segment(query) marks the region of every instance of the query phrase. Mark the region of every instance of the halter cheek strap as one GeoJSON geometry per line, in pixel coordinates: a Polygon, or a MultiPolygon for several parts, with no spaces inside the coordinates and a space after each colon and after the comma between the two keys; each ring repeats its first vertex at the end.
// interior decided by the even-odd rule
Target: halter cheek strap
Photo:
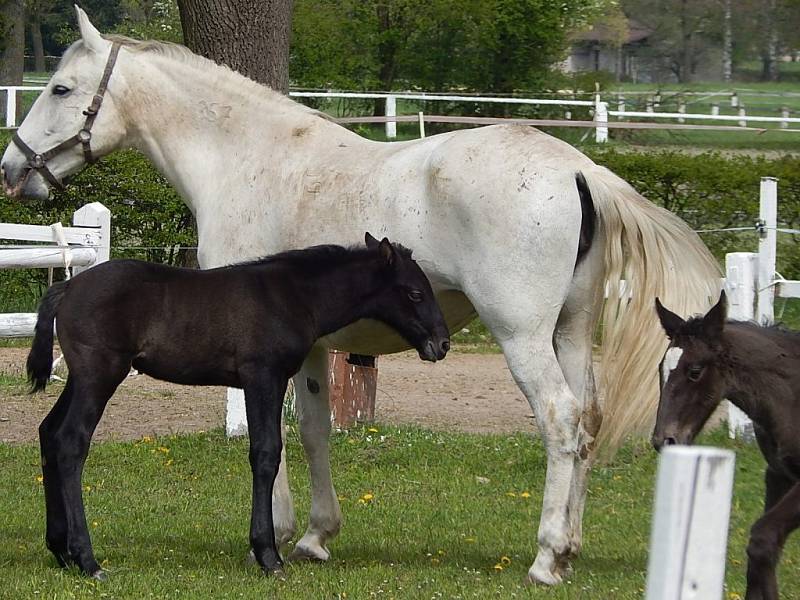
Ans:
{"type": "Polygon", "coordinates": [[[12,137],[12,141],[27,158],[26,173],[32,170],[37,171],[56,189],[63,190],[65,185],[47,168],[46,163],[58,154],[79,144],[82,146],[85,161],[90,164],[96,160],[91,151],[91,130],[101,106],[121,46],[119,42],[114,42],[110,52],[96,93],[87,109],[82,112],[86,117],[83,126],[76,134],[44,152],[38,154],[28,146],[20,137],[16,131],[12,137]]]}

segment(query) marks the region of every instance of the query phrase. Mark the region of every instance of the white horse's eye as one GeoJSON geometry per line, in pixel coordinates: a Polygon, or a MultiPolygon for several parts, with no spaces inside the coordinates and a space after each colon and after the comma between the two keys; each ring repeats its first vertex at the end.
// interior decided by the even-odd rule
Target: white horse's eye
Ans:
{"type": "Polygon", "coordinates": [[[69,93],[70,89],[65,86],[61,85],[55,85],[52,90],[52,94],[60,96],[65,95],[69,93]]]}

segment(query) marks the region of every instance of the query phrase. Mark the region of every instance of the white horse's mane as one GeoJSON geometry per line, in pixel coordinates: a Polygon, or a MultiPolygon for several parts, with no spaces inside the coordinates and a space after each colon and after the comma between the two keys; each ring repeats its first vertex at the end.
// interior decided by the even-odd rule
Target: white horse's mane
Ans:
{"type": "MultiPolygon", "coordinates": [[[[215,74],[221,77],[228,78],[237,91],[248,91],[258,98],[281,104],[287,108],[294,108],[330,121],[334,120],[331,116],[321,111],[303,105],[276,91],[267,85],[257,82],[225,65],[220,64],[200,55],[194,53],[186,47],[180,44],[170,42],[153,40],[139,40],[116,34],[102,35],[107,41],[119,43],[131,52],[152,53],[180,63],[207,71],[213,68],[215,74]]],[[[83,40],[79,40],[68,48],[62,57],[62,62],[66,62],[73,53],[83,47],[83,40]]]]}

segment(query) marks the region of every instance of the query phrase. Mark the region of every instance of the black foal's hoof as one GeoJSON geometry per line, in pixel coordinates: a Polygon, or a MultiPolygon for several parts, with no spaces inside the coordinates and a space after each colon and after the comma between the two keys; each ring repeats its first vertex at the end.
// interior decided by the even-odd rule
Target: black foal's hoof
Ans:
{"type": "Polygon", "coordinates": [[[266,576],[277,579],[281,581],[286,581],[286,574],[281,564],[281,566],[271,567],[272,568],[263,567],[262,569],[265,575],[266,576]]]}
{"type": "Polygon", "coordinates": [[[102,569],[98,569],[93,573],[91,574],[91,578],[96,580],[100,582],[104,582],[108,581],[108,577],[107,572],[102,569]]]}

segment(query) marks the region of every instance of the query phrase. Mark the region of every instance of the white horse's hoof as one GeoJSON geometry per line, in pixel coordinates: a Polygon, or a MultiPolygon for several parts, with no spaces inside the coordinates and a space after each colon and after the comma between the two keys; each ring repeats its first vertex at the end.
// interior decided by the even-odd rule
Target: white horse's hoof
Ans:
{"type": "Polygon", "coordinates": [[[314,544],[305,543],[301,540],[296,546],[289,557],[289,561],[312,561],[325,562],[330,559],[330,553],[326,547],[314,544]]]}
{"type": "Polygon", "coordinates": [[[550,559],[544,559],[540,553],[527,573],[527,584],[538,584],[551,586],[560,584],[562,581],[562,576],[558,567],[557,561],[550,559]]]}

